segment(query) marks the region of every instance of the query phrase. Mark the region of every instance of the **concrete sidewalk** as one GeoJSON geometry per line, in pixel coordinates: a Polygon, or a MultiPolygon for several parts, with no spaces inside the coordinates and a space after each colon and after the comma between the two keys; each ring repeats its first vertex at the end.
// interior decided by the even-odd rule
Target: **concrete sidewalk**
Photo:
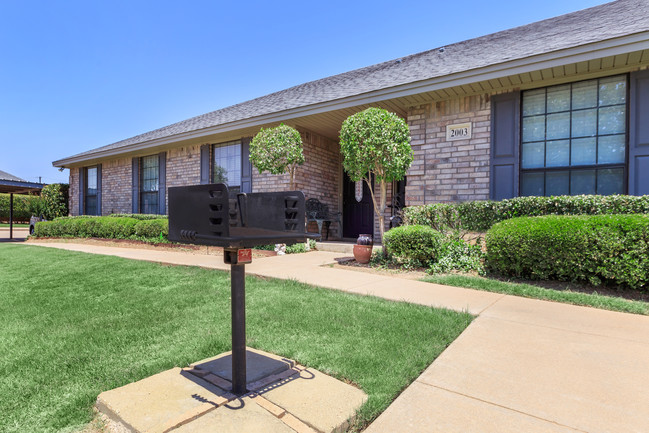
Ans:
{"type": "MultiPolygon", "coordinates": [[[[365,432],[371,433],[388,432],[442,432],[446,433],[493,432],[649,432],[649,364],[649,317],[626,314],[413,281],[401,278],[328,267],[340,253],[312,252],[312,253],[256,259],[246,270],[250,273],[268,277],[289,278],[328,288],[468,312],[479,316],[451,346],[412,384],[394,402],[365,432]]],[[[44,243],[43,246],[166,263],[198,266],[227,270],[220,257],[197,254],[71,244],[44,243]]]]}

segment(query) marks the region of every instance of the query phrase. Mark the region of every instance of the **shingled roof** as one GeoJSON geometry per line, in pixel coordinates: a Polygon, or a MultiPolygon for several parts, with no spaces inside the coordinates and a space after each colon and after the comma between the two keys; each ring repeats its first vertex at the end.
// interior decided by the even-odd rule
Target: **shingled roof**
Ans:
{"type": "Polygon", "coordinates": [[[17,182],[27,182],[26,180],[19,178],[4,171],[0,170],[0,180],[3,180],[17,182]]]}
{"type": "MultiPolygon", "coordinates": [[[[306,83],[284,90],[198,116],[124,140],[69,157],[75,158],[109,150],[115,150],[155,140],[301,107],[305,107],[402,85],[486,67],[497,64],[530,57],[649,31],[649,2],[645,0],[618,0],[614,2],[461,42],[306,83]]],[[[65,160],[55,161],[54,165],[61,166],[65,160]]]]}

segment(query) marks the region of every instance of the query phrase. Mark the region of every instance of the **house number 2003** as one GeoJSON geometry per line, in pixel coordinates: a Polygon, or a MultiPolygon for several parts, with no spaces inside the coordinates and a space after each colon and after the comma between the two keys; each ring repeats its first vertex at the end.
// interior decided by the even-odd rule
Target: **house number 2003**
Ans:
{"type": "Polygon", "coordinates": [[[461,140],[470,139],[472,135],[472,123],[468,121],[468,123],[449,125],[446,126],[446,141],[461,140]]]}
{"type": "Polygon", "coordinates": [[[456,129],[452,129],[451,132],[451,138],[460,137],[467,137],[469,134],[469,129],[465,127],[465,128],[456,129]]]}

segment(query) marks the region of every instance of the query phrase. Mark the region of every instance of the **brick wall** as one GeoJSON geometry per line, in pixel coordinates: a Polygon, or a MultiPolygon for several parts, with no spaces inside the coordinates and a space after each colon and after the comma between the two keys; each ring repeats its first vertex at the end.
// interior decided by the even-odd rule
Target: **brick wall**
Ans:
{"type": "MultiPolygon", "coordinates": [[[[167,151],[166,174],[166,184],[167,188],[181,186],[197,185],[200,184],[200,145],[196,145],[177,148],[167,151]]],[[[168,208],[168,188],[167,190],[167,210],[168,208]]]]}
{"type": "Polygon", "coordinates": [[[412,107],[408,111],[408,122],[411,132],[414,161],[408,173],[408,180],[406,190],[406,205],[416,205],[439,202],[475,200],[484,200],[489,198],[490,119],[491,113],[488,95],[477,95],[412,107]],[[472,122],[472,138],[467,140],[446,141],[446,125],[472,122]]]}
{"type": "Polygon", "coordinates": [[[79,203],[78,199],[79,191],[79,178],[80,168],[71,168],[69,174],[69,214],[75,216],[79,215],[79,203]]]}
{"type": "MultiPolygon", "coordinates": [[[[342,193],[341,188],[342,182],[341,159],[338,142],[306,130],[300,130],[304,146],[305,163],[296,170],[295,188],[304,192],[306,199],[315,198],[328,205],[331,212],[339,212],[339,198],[342,193]]],[[[261,174],[253,167],[253,192],[266,192],[288,190],[290,181],[289,175],[272,175],[266,172],[261,174]]],[[[340,238],[342,229],[336,224],[332,224],[330,238],[340,238]]],[[[317,225],[313,223],[308,227],[309,231],[317,231],[317,225]]]]}
{"type": "Polygon", "coordinates": [[[114,213],[132,213],[132,208],[131,202],[132,196],[132,191],[131,187],[132,181],[132,162],[131,158],[120,158],[102,162],[102,204],[101,209],[103,215],[108,215],[114,213]]]}

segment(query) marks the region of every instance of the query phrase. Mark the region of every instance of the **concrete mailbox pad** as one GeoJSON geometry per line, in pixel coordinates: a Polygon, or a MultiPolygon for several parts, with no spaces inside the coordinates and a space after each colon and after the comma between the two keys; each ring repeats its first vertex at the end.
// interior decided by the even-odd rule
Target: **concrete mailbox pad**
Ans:
{"type": "Polygon", "coordinates": [[[97,401],[97,409],[126,430],[133,432],[187,432],[198,433],[218,431],[239,433],[250,431],[281,432],[328,432],[343,431],[353,419],[358,408],[366,402],[367,396],[363,391],[315,370],[298,365],[293,361],[264,352],[248,348],[246,354],[248,365],[247,393],[239,397],[231,393],[231,352],[225,353],[213,358],[198,362],[184,369],[174,368],[134,383],[100,394],[97,401]]]}

